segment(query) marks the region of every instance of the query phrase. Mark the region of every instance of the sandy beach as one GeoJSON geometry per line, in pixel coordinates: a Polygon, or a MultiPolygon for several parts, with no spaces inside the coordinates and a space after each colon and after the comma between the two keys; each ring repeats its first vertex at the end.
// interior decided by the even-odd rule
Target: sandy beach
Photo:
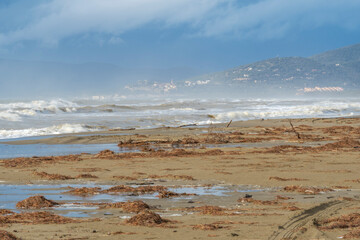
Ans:
{"type": "Polygon", "coordinates": [[[83,144],[118,144],[119,152],[104,149],[96,154],[85,153],[59,156],[24,157],[0,160],[0,181],[5,190],[1,192],[0,198],[5,198],[13,192],[5,193],[6,189],[20,189],[24,186],[32,188],[29,194],[3,201],[10,206],[31,196],[46,195],[45,198],[32,199],[11,209],[0,209],[0,236],[5,239],[182,239],[331,239],[360,237],[360,128],[360,117],[347,118],[323,118],[258,120],[234,122],[204,126],[165,127],[153,129],[116,129],[88,134],[71,134],[28,140],[5,142],[1,144],[21,145],[44,144],[49,146],[83,144]],[[74,216],[74,210],[65,206],[77,206],[75,213],[81,212],[82,217],[74,216]]]}

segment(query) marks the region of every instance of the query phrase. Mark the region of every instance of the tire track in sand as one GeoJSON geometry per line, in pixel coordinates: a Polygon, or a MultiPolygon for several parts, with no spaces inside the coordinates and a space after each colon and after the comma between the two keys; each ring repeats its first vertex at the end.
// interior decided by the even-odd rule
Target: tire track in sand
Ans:
{"type": "Polygon", "coordinates": [[[287,222],[281,226],[279,226],[279,230],[273,233],[268,239],[271,240],[292,239],[296,238],[295,234],[297,233],[299,229],[308,223],[312,221],[325,215],[330,215],[330,213],[334,212],[344,207],[347,207],[354,204],[354,203],[347,201],[341,201],[337,200],[335,201],[327,202],[306,210],[300,214],[292,218],[287,222]]]}

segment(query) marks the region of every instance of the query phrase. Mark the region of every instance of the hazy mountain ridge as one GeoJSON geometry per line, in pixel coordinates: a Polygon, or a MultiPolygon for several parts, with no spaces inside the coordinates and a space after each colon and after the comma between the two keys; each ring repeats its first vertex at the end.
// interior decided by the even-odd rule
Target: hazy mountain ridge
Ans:
{"type": "Polygon", "coordinates": [[[308,58],[300,57],[295,57],[273,58],[237,67],[221,72],[203,75],[198,77],[188,79],[184,81],[185,85],[194,87],[198,85],[191,83],[202,82],[207,82],[207,86],[216,85],[225,85],[241,89],[246,88],[262,88],[266,87],[274,89],[299,89],[320,87],[319,88],[337,87],[345,89],[360,89],[360,44],[350,46],[322,53],[308,58]]]}

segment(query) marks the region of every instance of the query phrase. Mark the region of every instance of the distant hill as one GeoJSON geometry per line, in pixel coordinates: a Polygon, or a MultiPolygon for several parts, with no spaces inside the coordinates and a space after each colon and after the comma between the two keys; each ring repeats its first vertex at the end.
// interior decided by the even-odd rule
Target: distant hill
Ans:
{"type": "Polygon", "coordinates": [[[326,52],[308,58],[300,57],[295,57],[273,58],[241,66],[221,72],[213,73],[191,78],[184,80],[182,84],[188,88],[194,89],[223,87],[225,86],[240,90],[277,89],[300,91],[320,91],[324,92],[329,91],[343,91],[347,90],[360,89],[360,44],[350,46],[326,52]]]}

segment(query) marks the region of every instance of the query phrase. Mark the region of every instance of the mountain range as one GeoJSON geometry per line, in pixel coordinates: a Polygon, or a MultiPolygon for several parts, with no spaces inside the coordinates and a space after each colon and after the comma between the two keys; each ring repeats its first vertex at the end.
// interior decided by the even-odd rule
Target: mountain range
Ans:
{"type": "Polygon", "coordinates": [[[309,57],[293,57],[273,58],[236,67],[225,71],[203,75],[186,79],[181,85],[193,88],[201,88],[206,85],[209,88],[213,88],[227,86],[232,89],[245,90],[243,89],[252,90],[266,89],[271,90],[282,89],[287,91],[312,92],[321,91],[336,92],[360,89],[360,44],[348,46],[309,57]]]}

